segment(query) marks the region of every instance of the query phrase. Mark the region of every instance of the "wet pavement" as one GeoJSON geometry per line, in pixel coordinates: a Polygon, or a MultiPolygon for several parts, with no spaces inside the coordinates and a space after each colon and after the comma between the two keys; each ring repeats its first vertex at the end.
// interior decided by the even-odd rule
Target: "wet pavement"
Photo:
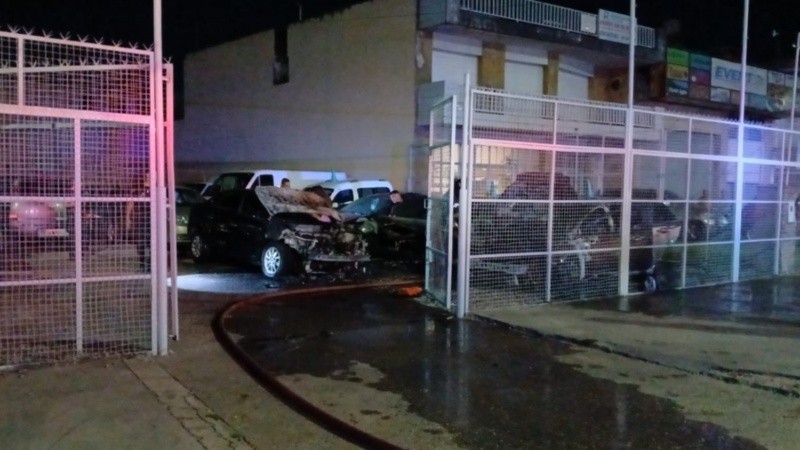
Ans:
{"type": "MultiPolygon", "coordinates": [[[[238,348],[239,356],[258,366],[260,373],[335,419],[392,444],[408,448],[610,448],[692,448],[737,449],[765,448],[754,441],[731,435],[722,425],[691,418],[670,397],[645,394],[633,379],[620,381],[590,374],[570,359],[580,357],[586,350],[572,344],[484,321],[458,320],[446,313],[399,296],[393,288],[370,288],[308,293],[247,300],[228,309],[218,321],[226,337],[238,348]]],[[[694,375],[679,371],[666,371],[653,375],[679,383],[694,383],[694,375]]],[[[587,365],[615,367],[612,360],[587,365]]],[[[608,302],[598,302],[596,307],[613,309],[608,302]]]]}

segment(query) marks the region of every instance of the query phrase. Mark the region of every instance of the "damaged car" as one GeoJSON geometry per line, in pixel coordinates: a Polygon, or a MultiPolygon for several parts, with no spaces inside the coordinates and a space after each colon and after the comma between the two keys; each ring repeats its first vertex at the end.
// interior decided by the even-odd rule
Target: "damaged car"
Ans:
{"type": "Polygon", "coordinates": [[[369,260],[366,243],[360,235],[344,223],[339,212],[327,206],[324,200],[315,194],[292,189],[284,189],[271,186],[261,186],[251,190],[233,190],[220,193],[207,202],[193,207],[189,220],[190,252],[193,259],[198,262],[223,258],[260,266],[265,276],[271,279],[304,271],[310,272],[318,266],[333,265],[357,268],[360,264],[369,260]]]}
{"type": "Polygon", "coordinates": [[[355,223],[358,230],[368,243],[368,249],[371,256],[391,260],[407,261],[415,263],[424,262],[425,252],[427,217],[426,201],[428,197],[420,193],[407,192],[402,194],[403,201],[395,204],[390,198],[390,193],[386,192],[363,197],[339,209],[345,221],[355,223]]]}

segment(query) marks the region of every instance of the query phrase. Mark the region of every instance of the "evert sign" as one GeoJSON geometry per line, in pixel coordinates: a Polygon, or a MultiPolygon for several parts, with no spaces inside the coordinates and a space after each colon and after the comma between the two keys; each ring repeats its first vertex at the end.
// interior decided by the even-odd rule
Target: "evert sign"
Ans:
{"type": "MultiPolygon", "coordinates": [[[[741,64],[734,63],[714,58],[712,58],[711,77],[711,86],[725,88],[732,90],[740,90],[741,86],[741,64]]],[[[767,70],[748,66],[747,69],[746,92],[752,94],[767,95],[767,88],[768,74],[767,70]]]]}

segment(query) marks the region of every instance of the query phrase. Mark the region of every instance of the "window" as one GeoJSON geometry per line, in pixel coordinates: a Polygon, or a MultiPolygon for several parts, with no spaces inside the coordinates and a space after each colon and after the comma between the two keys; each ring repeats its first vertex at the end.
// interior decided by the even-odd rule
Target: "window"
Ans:
{"type": "Polygon", "coordinates": [[[333,199],[333,203],[337,203],[340,205],[347,203],[352,202],[354,198],[352,189],[348,189],[339,192],[333,199]]]}
{"type": "Polygon", "coordinates": [[[389,188],[383,187],[372,187],[370,188],[361,188],[357,189],[358,194],[359,198],[375,194],[384,193],[388,193],[390,192],[389,188]]]}
{"type": "Polygon", "coordinates": [[[219,192],[245,188],[253,173],[230,173],[221,175],[214,183],[214,186],[218,186],[219,192]]]}
{"type": "Polygon", "coordinates": [[[257,186],[275,186],[274,182],[274,178],[273,175],[269,174],[263,174],[258,177],[254,187],[257,186]]]}

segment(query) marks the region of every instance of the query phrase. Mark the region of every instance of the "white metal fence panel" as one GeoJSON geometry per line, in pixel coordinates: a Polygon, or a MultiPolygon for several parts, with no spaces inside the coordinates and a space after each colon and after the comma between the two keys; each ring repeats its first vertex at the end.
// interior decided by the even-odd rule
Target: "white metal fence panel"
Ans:
{"type": "Polygon", "coordinates": [[[454,267],[453,255],[456,247],[454,230],[455,226],[454,212],[458,193],[455,182],[459,150],[456,142],[455,129],[455,121],[457,101],[454,96],[440,103],[432,110],[430,126],[431,133],[429,163],[426,262],[426,291],[445,309],[451,308],[454,267]]]}
{"type": "Polygon", "coordinates": [[[163,215],[155,216],[150,185],[154,172],[152,55],[150,51],[0,32],[0,144],[5,149],[0,155],[0,304],[0,365],[6,366],[108,354],[153,353],[155,348],[153,265],[157,258],[166,258],[152,253],[151,220],[163,220],[163,215]]]}
{"type": "Polygon", "coordinates": [[[478,88],[472,91],[472,110],[465,125],[470,128],[468,177],[469,201],[460,208],[469,218],[469,246],[466,258],[468,311],[545,301],[570,300],[714,284],[786,274],[797,274],[800,269],[800,165],[797,148],[800,134],[751,124],[744,125],[744,141],[739,145],[737,123],[707,117],[687,116],[651,110],[635,110],[632,149],[624,149],[625,110],[617,106],[518,96],[478,88]],[[624,174],[632,172],[630,217],[622,217],[624,174]],[[621,236],[622,220],[629,220],[631,235],[621,236]],[[625,167],[625,152],[632,152],[632,171],[625,167]],[[628,273],[620,273],[620,267],[628,267],[628,273]],[[618,291],[627,284],[627,293],[618,291]]]}

